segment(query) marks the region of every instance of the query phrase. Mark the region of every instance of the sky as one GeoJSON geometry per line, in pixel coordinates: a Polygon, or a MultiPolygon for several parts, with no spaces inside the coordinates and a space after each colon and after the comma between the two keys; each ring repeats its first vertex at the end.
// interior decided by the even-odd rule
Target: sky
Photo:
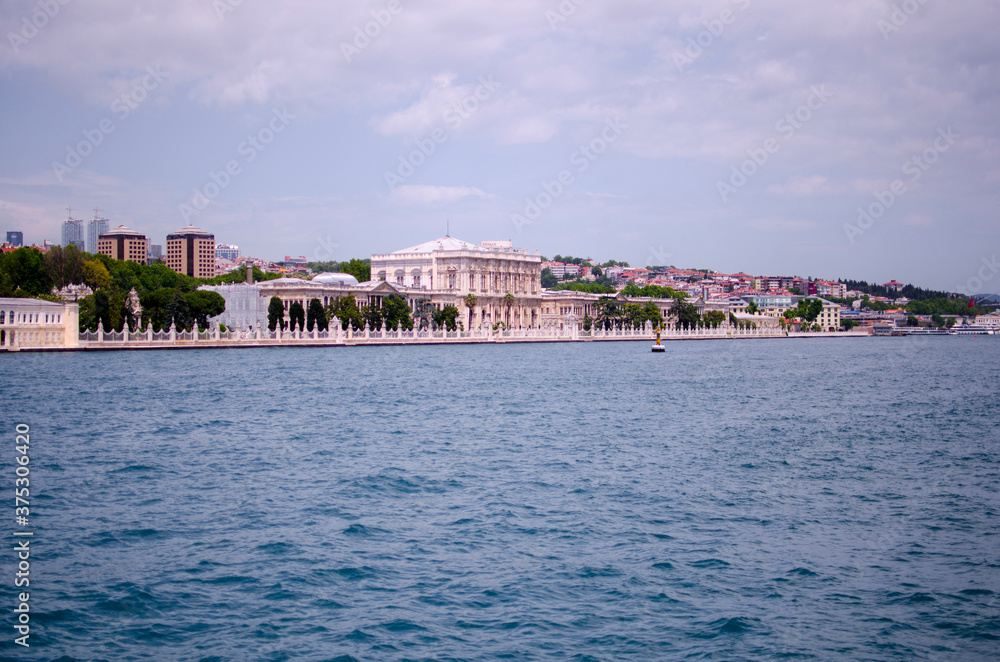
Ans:
{"type": "Polygon", "coordinates": [[[502,239],[549,257],[557,254],[733,272],[902,282],[969,294],[1000,291],[997,263],[1000,94],[1000,5],[992,0],[843,0],[818,4],[770,0],[486,0],[478,2],[387,0],[348,2],[233,0],[0,0],[0,231],[22,230],[27,244],[59,239],[64,219],[103,216],[146,234],[154,244],[189,223],[213,232],[217,242],[237,244],[245,255],[274,259],[342,260],[389,252],[447,234],[472,242],[502,239]]]}

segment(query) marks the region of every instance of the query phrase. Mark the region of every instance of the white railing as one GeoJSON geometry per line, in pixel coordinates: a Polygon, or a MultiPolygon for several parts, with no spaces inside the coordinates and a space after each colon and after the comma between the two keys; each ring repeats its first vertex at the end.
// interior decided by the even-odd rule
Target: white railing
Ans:
{"type": "Polygon", "coordinates": [[[416,328],[409,330],[399,327],[395,330],[384,327],[355,329],[351,326],[343,330],[339,320],[333,319],[327,331],[296,329],[295,331],[263,328],[248,330],[193,329],[189,331],[172,328],[154,331],[150,328],[119,332],[98,330],[80,332],[79,338],[83,346],[103,345],[120,346],[134,345],[167,347],[179,344],[209,346],[274,344],[293,345],[320,344],[324,345],[375,344],[387,342],[426,343],[603,340],[628,340],[651,339],[656,336],[651,325],[634,329],[626,328],[605,330],[596,327],[588,332],[581,331],[574,325],[549,325],[542,327],[512,329],[484,327],[470,330],[458,329],[450,331],[444,328],[416,328]]]}

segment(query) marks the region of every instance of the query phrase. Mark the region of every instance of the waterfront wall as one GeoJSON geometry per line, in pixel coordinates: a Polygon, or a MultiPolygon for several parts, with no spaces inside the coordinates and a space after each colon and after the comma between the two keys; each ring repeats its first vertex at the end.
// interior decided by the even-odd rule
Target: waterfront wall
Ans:
{"type": "MultiPolygon", "coordinates": [[[[355,330],[350,327],[344,331],[339,324],[332,325],[328,331],[285,331],[260,328],[253,331],[220,331],[218,327],[205,330],[179,331],[173,328],[165,331],[154,331],[151,327],[144,330],[105,331],[100,327],[95,331],[80,331],[78,345],[72,349],[96,350],[187,349],[272,347],[289,346],[303,347],[373,345],[569,342],[652,341],[656,339],[656,330],[648,323],[641,328],[599,329],[584,331],[574,324],[522,329],[494,330],[490,328],[449,331],[443,329],[395,330],[384,328],[355,330]]],[[[868,331],[832,333],[787,333],[779,328],[739,328],[724,324],[716,328],[666,329],[661,330],[661,341],[787,338],[804,338],[865,337],[868,331]]],[[[13,351],[49,351],[63,348],[25,345],[7,348],[13,351]]]]}
{"type": "MultiPolygon", "coordinates": [[[[640,328],[602,329],[582,330],[576,325],[500,330],[485,329],[448,331],[443,329],[393,330],[385,328],[355,330],[350,327],[344,331],[339,324],[332,325],[329,331],[287,331],[263,329],[221,332],[218,328],[208,330],[178,331],[172,328],[167,331],[137,330],[81,332],[80,345],[83,349],[98,350],[127,349],[149,349],[298,346],[342,346],[365,345],[500,343],[539,342],[653,341],[657,334],[650,323],[640,328]]],[[[725,325],[716,328],[668,329],[661,331],[661,341],[707,339],[730,339],[786,337],[785,332],[778,329],[739,329],[725,325]]]]}

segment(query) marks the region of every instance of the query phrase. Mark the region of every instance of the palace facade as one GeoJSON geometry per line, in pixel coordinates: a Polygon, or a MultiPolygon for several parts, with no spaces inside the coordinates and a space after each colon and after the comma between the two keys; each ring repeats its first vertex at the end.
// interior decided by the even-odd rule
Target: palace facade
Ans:
{"type": "Polygon", "coordinates": [[[486,325],[502,324],[508,328],[537,328],[541,321],[541,255],[513,247],[511,241],[489,241],[473,244],[447,236],[387,254],[373,255],[371,259],[372,281],[386,283],[407,293],[407,299],[428,299],[435,308],[452,305],[459,309],[459,320],[473,329],[486,325]]]}

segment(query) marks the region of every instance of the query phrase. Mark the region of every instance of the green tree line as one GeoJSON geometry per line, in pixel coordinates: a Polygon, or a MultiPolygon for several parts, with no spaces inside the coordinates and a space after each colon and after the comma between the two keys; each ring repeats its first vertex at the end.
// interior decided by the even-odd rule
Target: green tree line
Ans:
{"type": "Polygon", "coordinates": [[[50,293],[69,285],[86,285],[93,290],[93,294],[80,299],[80,330],[96,329],[100,322],[105,330],[122,330],[126,325],[133,330],[151,323],[155,329],[167,329],[172,322],[179,328],[191,328],[196,322],[202,327],[208,327],[208,318],[222,313],[225,308],[224,298],[215,293],[197,291],[197,287],[206,282],[173,271],[161,262],[148,265],[112,259],[104,255],[86,253],[73,246],[64,247],[54,246],[45,254],[32,247],[23,247],[0,256],[0,296],[43,298],[50,300],[60,300],[50,293]],[[137,320],[127,299],[134,288],[143,310],[137,320]]]}

